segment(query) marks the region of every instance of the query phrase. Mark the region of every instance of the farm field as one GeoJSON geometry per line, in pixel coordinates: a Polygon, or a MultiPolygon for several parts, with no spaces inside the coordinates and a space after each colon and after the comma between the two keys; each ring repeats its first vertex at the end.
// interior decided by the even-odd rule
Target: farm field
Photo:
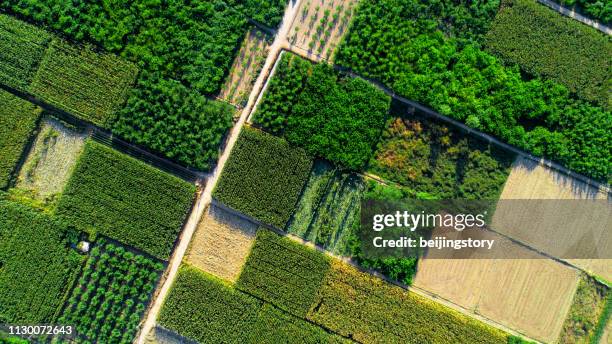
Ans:
{"type": "Polygon", "coordinates": [[[195,344],[198,342],[189,340],[171,331],[159,326],[155,326],[151,331],[145,338],[145,344],[195,344]]]}
{"type": "Polygon", "coordinates": [[[219,95],[220,98],[238,106],[245,107],[252,89],[253,85],[262,67],[268,52],[271,37],[266,34],[262,31],[252,27],[247,34],[241,46],[219,95]]]}
{"type": "Polygon", "coordinates": [[[186,262],[210,274],[231,282],[236,281],[254,242],[257,229],[257,225],[230,213],[215,205],[211,205],[201,221],[190,243],[190,247],[185,257],[186,262]]]}
{"type": "MultiPolygon", "coordinates": [[[[499,231],[524,242],[537,248],[548,250],[552,255],[566,248],[572,252],[589,251],[593,246],[579,238],[583,234],[589,234],[597,238],[597,246],[603,247],[610,244],[606,232],[600,233],[591,233],[589,229],[582,226],[579,232],[574,228],[570,230],[567,225],[558,222],[571,219],[577,223],[593,223],[592,228],[607,228],[600,223],[607,220],[599,216],[591,217],[591,215],[580,211],[584,207],[576,208],[579,213],[571,214],[556,214],[555,209],[529,209],[517,210],[521,203],[500,203],[504,206],[499,206],[492,220],[494,228],[499,231]],[[511,220],[508,216],[521,210],[522,214],[520,221],[511,220]],[[546,233],[554,230],[554,245],[551,245],[546,233]],[[559,224],[551,230],[551,224],[559,224]]],[[[607,200],[606,193],[584,183],[543,166],[524,158],[518,158],[514,163],[509,177],[500,196],[501,200],[573,200],[590,199],[607,200]]],[[[566,259],[571,263],[608,280],[612,280],[612,267],[610,259],[566,259]]],[[[557,204],[562,201],[549,203],[548,207],[562,206],[566,209],[572,205],[557,204]]],[[[601,203],[597,203],[592,206],[600,208],[601,203]]],[[[576,258],[564,256],[560,258],[576,258]]]]}
{"type": "Polygon", "coordinates": [[[67,297],[70,287],[80,271],[83,258],[74,250],[69,247],[71,239],[67,226],[45,214],[40,213],[24,205],[0,199],[0,260],[1,264],[0,275],[0,322],[4,324],[29,324],[50,323],[55,319],[67,297]]]}
{"type": "Polygon", "coordinates": [[[230,207],[267,224],[283,228],[287,222],[294,208],[312,165],[312,159],[303,149],[290,146],[284,139],[278,138],[254,128],[246,127],[241,132],[236,144],[213,192],[213,197],[220,202],[230,207]]]}
{"type": "Polygon", "coordinates": [[[162,259],[168,258],[192,203],[195,193],[195,186],[94,141],[87,139],[83,152],[78,160],[73,173],[57,205],[57,215],[73,224],[82,230],[91,234],[100,233],[162,259]]]}
{"type": "Polygon", "coordinates": [[[308,0],[300,3],[297,17],[295,18],[287,37],[291,44],[307,51],[311,54],[315,54],[326,60],[331,60],[336,46],[343,36],[346,31],[354,13],[354,8],[358,5],[358,0],[308,0]]]}
{"type": "Polygon", "coordinates": [[[84,145],[86,134],[70,129],[57,120],[46,117],[40,127],[39,132],[25,162],[20,171],[17,179],[16,188],[23,190],[32,198],[48,203],[52,203],[58,199],[72,173],[84,145]]]}
{"type": "Polygon", "coordinates": [[[30,139],[34,132],[42,111],[42,109],[3,90],[0,90],[0,185],[0,189],[6,188],[12,180],[15,170],[30,139]]]}
{"type": "Polygon", "coordinates": [[[459,305],[464,308],[512,328],[530,337],[546,342],[555,342],[559,337],[579,281],[579,272],[549,259],[531,254],[517,245],[514,249],[522,259],[428,259],[427,257],[420,259],[416,275],[414,279],[414,285],[459,305]],[[534,258],[527,259],[530,255],[534,258]]]}
{"type": "Polygon", "coordinates": [[[100,240],[91,251],[82,273],[59,319],[59,323],[73,324],[78,335],[76,341],[84,343],[97,342],[120,343],[128,343],[132,342],[145,310],[164,266],[160,263],[129,251],[120,246],[100,240]]]}

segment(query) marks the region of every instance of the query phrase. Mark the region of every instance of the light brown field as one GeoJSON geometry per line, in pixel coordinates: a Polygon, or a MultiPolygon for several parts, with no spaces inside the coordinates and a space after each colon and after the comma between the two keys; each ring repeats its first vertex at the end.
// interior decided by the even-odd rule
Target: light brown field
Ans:
{"type": "Polygon", "coordinates": [[[47,202],[51,201],[62,192],[72,172],[84,144],[85,134],[75,132],[65,127],[57,121],[50,119],[46,119],[41,126],[41,129],[18,176],[16,188],[26,191],[35,199],[47,202]]]}
{"type": "Polygon", "coordinates": [[[414,285],[512,329],[529,337],[546,342],[553,342],[559,336],[566,315],[572,302],[579,278],[577,271],[549,259],[420,259],[417,274],[414,281],[414,285]]]}
{"type": "Polygon", "coordinates": [[[218,207],[211,205],[207,213],[200,223],[190,243],[189,249],[186,255],[186,260],[191,264],[211,274],[232,282],[236,281],[248,256],[256,235],[257,225],[233,215],[218,207]]]}
{"type": "Polygon", "coordinates": [[[295,19],[289,32],[287,38],[291,44],[310,54],[318,55],[320,58],[329,59],[333,57],[333,52],[347,29],[358,2],[358,0],[306,0],[301,3],[295,19]]]}
{"type": "Polygon", "coordinates": [[[224,85],[218,97],[240,107],[245,106],[256,78],[264,64],[269,48],[269,40],[265,33],[255,28],[248,32],[236,57],[224,85]]]}
{"type": "Polygon", "coordinates": [[[554,256],[563,259],[589,272],[602,277],[607,280],[612,280],[612,259],[581,259],[595,257],[608,258],[612,248],[612,226],[607,193],[587,184],[529,160],[519,157],[515,163],[501,195],[501,199],[517,199],[598,200],[587,206],[571,208],[569,202],[551,202],[540,207],[526,206],[519,211],[507,202],[501,202],[496,211],[492,223],[494,229],[554,256]],[[520,212],[520,217],[514,216],[520,212]]]}

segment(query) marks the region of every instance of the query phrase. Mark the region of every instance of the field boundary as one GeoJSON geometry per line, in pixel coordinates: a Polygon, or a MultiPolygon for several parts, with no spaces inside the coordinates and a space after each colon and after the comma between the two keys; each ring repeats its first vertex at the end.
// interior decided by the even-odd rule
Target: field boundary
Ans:
{"type": "Polygon", "coordinates": [[[569,9],[561,5],[550,0],[536,0],[541,4],[550,8],[554,10],[562,15],[569,17],[580,22],[584,24],[592,27],[608,35],[612,35],[612,28],[609,27],[594,19],[589,18],[582,14],[574,10],[569,9]]]}

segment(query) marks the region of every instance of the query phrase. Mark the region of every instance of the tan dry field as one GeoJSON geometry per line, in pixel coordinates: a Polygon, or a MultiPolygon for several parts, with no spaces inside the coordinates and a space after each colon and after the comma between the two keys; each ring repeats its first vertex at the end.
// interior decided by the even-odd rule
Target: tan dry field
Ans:
{"type": "Polygon", "coordinates": [[[27,192],[34,198],[43,201],[49,201],[62,192],[70,176],[84,145],[85,134],[75,132],[65,127],[54,119],[45,119],[38,135],[19,174],[16,187],[27,192]]]}
{"type": "Polygon", "coordinates": [[[612,218],[610,214],[610,205],[607,193],[585,183],[524,158],[519,157],[515,162],[501,195],[500,199],[541,200],[545,199],[568,200],[591,200],[592,204],[579,205],[565,201],[543,203],[539,207],[531,203],[521,206],[520,202],[500,202],[493,218],[492,226],[496,230],[542,251],[565,260],[572,264],[609,281],[612,281],[612,259],[584,259],[595,257],[608,258],[612,249],[612,218]],[[520,217],[512,215],[521,213],[520,217]]]}
{"type": "Polygon", "coordinates": [[[333,58],[333,52],[347,30],[349,24],[359,0],[303,0],[301,4],[287,37],[288,41],[293,45],[310,54],[317,55],[322,58],[328,60],[333,58]]]}
{"type": "Polygon", "coordinates": [[[245,106],[254,84],[256,78],[262,68],[269,50],[269,41],[265,33],[255,28],[248,32],[236,57],[224,85],[218,97],[240,107],[245,106]]]}
{"type": "Polygon", "coordinates": [[[192,239],[185,259],[191,264],[207,272],[231,282],[236,281],[249,254],[257,232],[257,225],[247,220],[238,217],[218,207],[211,205],[206,214],[200,222],[192,239]]]}
{"type": "Polygon", "coordinates": [[[545,342],[554,342],[559,336],[579,282],[579,271],[555,261],[544,257],[535,252],[497,235],[487,238],[496,240],[495,245],[503,245],[505,254],[511,257],[523,257],[523,259],[506,259],[492,258],[485,249],[472,254],[473,259],[443,259],[451,256],[436,250],[428,252],[428,257],[420,260],[414,282],[415,286],[434,294],[477,314],[481,315],[527,336],[545,342]]]}

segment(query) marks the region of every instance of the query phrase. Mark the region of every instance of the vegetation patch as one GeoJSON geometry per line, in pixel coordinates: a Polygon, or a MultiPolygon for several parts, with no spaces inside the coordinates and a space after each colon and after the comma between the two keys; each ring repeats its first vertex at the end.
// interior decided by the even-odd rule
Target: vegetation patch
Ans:
{"type": "Polygon", "coordinates": [[[69,247],[74,235],[69,235],[66,225],[55,220],[45,214],[37,212],[23,205],[0,199],[0,306],[0,322],[6,324],[37,324],[52,323],[66,298],[70,287],[80,271],[82,257],[69,247]]]}
{"type": "Polygon", "coordinates": [[[20,160],[26,146],[35,129],[42,110],[33,104],[19,98],[3,90],[0,90],[0,189],[6,188],[9,184],[17,164],[20,160]]]}
{"type": "Polygon", "coordinates": [[[308,311],[329,267],[329,261],[324,255],[293,241],[266,230],[259,230],[257,238],[237,283],[237,288],[256,296],[298,317],[303,317],[308,311]]]}
{"type": "Polygon", "coordinates": [[[160,324],[186,337],[205,343],[211,342],[220,343],[262,343],[271,344],[280,342],[321,343],[339,343],[346,342],[340,337],[329,333],[318,327],[284,312],[248,294],[235,289],[217,279],[190,266],[182,266],[158,317],[160,324]]]}
{"type": "Polygon", "coordinates": [[[59,39],[54,39],[45,54],[29,90],[34,95],[49,103],[102,127],[109,127],[115,112],[121,108],[138,71],[134,65],[111,54],[97,53],[87,47],[79,48],[59,39]]]}
{"type": "Polygon", "coordinates": [[[608,287],[598,282],[593,278],[583,274],[575,294],[574,299],[563,327],[560,338],[560,343],[598,343],[608,320],[611,306],[612,294],[608,287]]]}
{"type": "Polygon", "coordinates": [[[413,293],[388,284],[379,279],[358,271],[354,268],[335,260],[326,277],[308,314],[307,318],[331,330],[364,343],[494,343],[503,344],[507,342],[507,335],[501,331],[488,326],[440,304],[413,293]]]}
{"type": "Polygon", "coordinates": [[[553,1],[577,11],[593,18],[594,19],[599,21],[608,26],[612,25],[612,8],[609,1],[591,0],[553,0],[553,1]]]}
{"type": "Polygon", "coordinates": [[[444,125],[414,117],[396,117],[389,120],[369,167],[369,172],[396,182],[417,192],[423,192],[441,199],[484,199],[493,200],[498,199],[509,173],[514,157],[480,141],[472,139],[444,125]]]}
{"type": "Polygon", "coordinates": [[[38,135],[18,176],[16,187],[28,193],[32,198],[43,202],[51,206],[59,197],[69,179],[78,158],[84,146],[85,134],[71,130],[58,121],[51,119],[45,119],[39,131],[38,135]]]}
{"type": "Polygon", "coordinates": [[[224,204],[266,223],[283,229],[291,215],[312,165],[312,160],[303,149],[292,147],[284,140],[265,133],[253,128],[245,127],[241,132],[237,142],[222,173],[213,193],[214,198],[224,204]]]}
{"type": "Polygon", "coordinates": [[[602,180],[610,179],[612,165],[609,156],[612,128],[609,111],[574,99],[567,88],[553,81],[536,78],[528,80],[523,78],[518,68],[504,66],[502,62],[490,54],[481,50],[479,44],[451,36],[438,29],[445,18],[420,16],[413,9],[420,3],[415,0],[377,0],[362,2],[349,31],[337,53],[336,63],[350,68],[366,77],[376,79],[388,86],[400,95],[431,107],[438,112],[464,122],[471,127],[496,136],[510,144],[557,161],[575,171],[602,180]]]}
{"type": "Polygon", "coordinates": [[[287,0],[228,0],[227,2],[231,4],[244,13],[248,17],[271,28],[275,28],[280,24],[283,17],[285,8],[289,1],[287,0]]]}
{"type": "Polygon", "coordinates": [[[608,36],[571,18],[560,15],[555,11],[539,3],[525,0],[504,0],[501,9],[495,19],[491,28],[486,37],[486,49],[509,64],[517,64],[528,73],[554,80],[566,86],[569,90],[585,100],[595,102],[608,109],[612,106],[610,73],[612,69],[612,42],[608,36]]]}
{"type": "Polygon", "coordinates": [[[43,30],[39,29],[34,26],[13,18],[4,14],[0,14],[0,83],[13,88],[25,91],[34,77],[39,64],[42,59],[47,46],[51,39],[52,35],[43,30]]]}
{"type": "Polygon", "coordinates": [[[56,213],[83,230],[92,233],[98,232],[162,259],[168,258],[192,203],[195,192],[195,186],[94,141],[88,140],[81,156],[58,204],[56,213]]]}
{"type": "Polygon", "coordinates": [[[156,284],[163,269],[163,265],[143,256],[126,250],[122,247],[101,240],[91,251],[84,269],[75,287],[59,320],[60,323],[74,325],[78,342],[98,342],[127,343],[132,342],[156,284]]]}

